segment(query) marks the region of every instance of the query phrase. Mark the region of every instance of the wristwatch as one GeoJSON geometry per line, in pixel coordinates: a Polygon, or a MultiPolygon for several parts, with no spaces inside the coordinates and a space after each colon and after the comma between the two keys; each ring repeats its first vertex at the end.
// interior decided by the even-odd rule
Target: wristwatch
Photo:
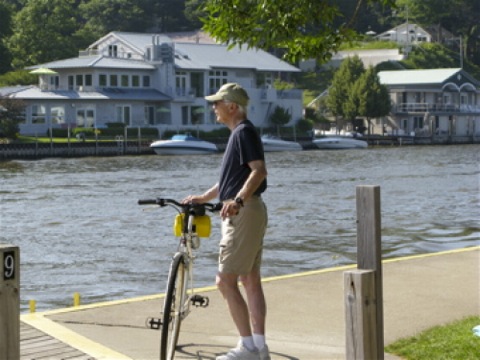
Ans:
{"type": "Polygon", "coordinates": [[[236,197],[235,199],[235,203],[239,205],[241,207],[245,206],[244,205],[243,199],[240,197],[236,197]]]}

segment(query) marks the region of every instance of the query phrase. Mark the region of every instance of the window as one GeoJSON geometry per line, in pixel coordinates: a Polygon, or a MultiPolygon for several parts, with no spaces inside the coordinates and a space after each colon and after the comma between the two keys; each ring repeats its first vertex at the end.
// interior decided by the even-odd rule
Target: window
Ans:
{"type": "Polygon", "coordinates": [[[144,76],[143,77],[143,87],[150,87],[150,76],[146,75],[144,76]]]}
{"type": "Polygon", "coordinates": [[[132,78],[132,87],[139,87],[140,85],[140,79],[138,75],[133,75],[132,78]]]}
{"type": "Polygon", "coordinates": [[[94,127],[95,125],[95,110],[92,108],[87,108],[78,108],[76,112],[76,123],[77,127],[94,127]]]}
{"type": "Polygon", "coordinates": [[[68,75],[68,88],[69,90],[73,90],[75,86],[75,83],[74,78],[71,74],[69,77],[68,75]]]}
{"type": "Polygon", "coordinates": [[[271,73],[262,72],[257,74],[257,87],[266,87],[268,88],[273,87],[273,82],[274,84],[272,73],[271,73]]]}
{"type": "Polygon", "coordinates": [[[209,88],[211,93],[215,92],[223,85],[228,82],[228,72],[226,71],[222,71],[218,70],[216,71],[210,71],[209,74],[209,88]]]}
{"type": "Polygon", "coordinates": [[[205,95],[204,92],[204,74],[202,73],[192,72],[190,75],[190,86],[195,93],[196,98],[197,97],[202,97],[205,95]]]}
{"type": "Polygon", "coordinates": [[[43,105],[32,105],[32,124],[45,124],[46,122],[46,107],[43,105]]]}
{"type": "Polygon", "coordinates": [[[181,71],[183,72],[177,72],[176,75],[176,91],[177,95],[182,96],[186,96],[187,94],[187,76],[186,72],[181,71]]]}
{"type": "Polygon", "coordinates": [[[63,106],[52,106],[51,109],[51,123],[54,124],[64,124],[65,122],[65,107],[63,106]]]}
{"type": "Polygon", "coordinates": [[[77,74],[75,78],[76,84],[77,87],[82,86],[84,85],[83,78],[83,76],[79,74],[78,76],[77,74]]]}
{"type": "Polygon", "coordinates": [[[59,87],[59,76],[51,76],[50,79],[50,87],[53,89],[58,89],[59,87]]]}
{"type": "Polygon", "coordinates": [[[113,87],[117,87],[118,85],[118,79],[117,75],[110,75],[110,86],[113,87]]]}
{"type": "Polygon", "coordinates": [[[155,125],[155,110],[154,106],[145,106],[145,114],[144,123],[147,124],[151,125],[155,125]]]}
{"type": "Polygon", "coordinates": [[[128,126],[130,125],[130,113],[131,109],[129,105],[118,105],[116,108],[116,117],[115,121],[117,122],[121,122],[128,126]]]}
{"type": "Polygon", "coordinates": [[[188,125],[189,123],[189,107],[187,106],[182,106],[181,110],[182,122],[183,125],[188,125]]]}
{"type": "Polygon", "coordinates": [[[102,87],[107,87],[107,75],[104,74],[100,74],[99,77],[99,86],[102,87]]]}
{"type": "Polygon", "coordinates": [[[129,87],[129,76],[127,75],[121,75],[121,86],[124,87],[129,87]]]}
{"type": "Polygon", "coordinates": [[[90,74],[86,74],[85,77],[85,86],[90,86],[90,88],[93,84],[92,79],[92,75],[90,74]]]}
{"type": "Polygon", "coordinates": [[[423,117],[415,117],[413,118],[414,122],[414,129],[421,129],[423,128],[423,124],[424,120],[423,117]]]}
{"type": "Polygon", "coordinates": [[[108,48],[108,55],[111,57],[117,57],[118,52],[117,45],[109,45],[108,48]]]}

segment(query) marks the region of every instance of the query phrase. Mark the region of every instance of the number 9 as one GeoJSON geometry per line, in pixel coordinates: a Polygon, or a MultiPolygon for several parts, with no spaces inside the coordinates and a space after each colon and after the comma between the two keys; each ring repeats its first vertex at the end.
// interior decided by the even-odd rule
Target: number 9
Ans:
{"type": "Polygon", "coordinates": [[[10,279],[14,278],[15,268],[15,260],[13,255],[11,254],[5,254],[4,261],[4,279],[10,279]]]}

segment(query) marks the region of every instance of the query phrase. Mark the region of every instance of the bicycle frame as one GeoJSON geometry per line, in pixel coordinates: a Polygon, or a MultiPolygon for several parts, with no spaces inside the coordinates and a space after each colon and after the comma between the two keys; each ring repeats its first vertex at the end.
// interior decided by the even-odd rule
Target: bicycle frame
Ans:
{"type": "Polygon", "coordinates": [[[205,214],[205,209],[212,212],[220,210],[222,204],[204,204],[200,205],[190,204],[182,204],[174,200],[158,198],[151,200],[139,200],[139,205],[152,204],[162,206],[171,205],[179,211],[175,225],[175,232],[179,237],[179,242],[171,263],[169,273],[161,318],[148,318],[147,325],[153,329],[161,330],[160,355],[161,360],[173,360],[179,335],[181,323],[190,313],[192,304],[197,307],[207,307],[209,302],[208,298],[200,295],[195,295],[193,273],[193,266],[195,257],[193,251],[200,246],[200,229],[204,237],[208,237],[210,230],[210,219],[206,217],[208,227],[196,228],[195,218],[205,214]],[[177,219],[182,218],[181,229],[177,229],[177,219]],[[181,230],[179,235],[176,230],[181,230]]]}

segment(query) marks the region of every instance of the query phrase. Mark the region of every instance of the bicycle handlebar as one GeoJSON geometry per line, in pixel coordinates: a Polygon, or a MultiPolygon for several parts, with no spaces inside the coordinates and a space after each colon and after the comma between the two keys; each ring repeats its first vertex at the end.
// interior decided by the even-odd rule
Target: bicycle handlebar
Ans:
{"type": "Polygon", "coordinates": [[[184,204],[172,199],[164,198],[157,198],[155,199],[142,199],[138,200],[138,205],[158,205],[162,207],[169,205],[173,205],[181,209],[185,212],[192,210],[207,210],[211,212],[215,212],[221,210],[223,204],[221,202],[216,204],[210,203],[204,203],[200,204],[190,203],[184,204]]]}

